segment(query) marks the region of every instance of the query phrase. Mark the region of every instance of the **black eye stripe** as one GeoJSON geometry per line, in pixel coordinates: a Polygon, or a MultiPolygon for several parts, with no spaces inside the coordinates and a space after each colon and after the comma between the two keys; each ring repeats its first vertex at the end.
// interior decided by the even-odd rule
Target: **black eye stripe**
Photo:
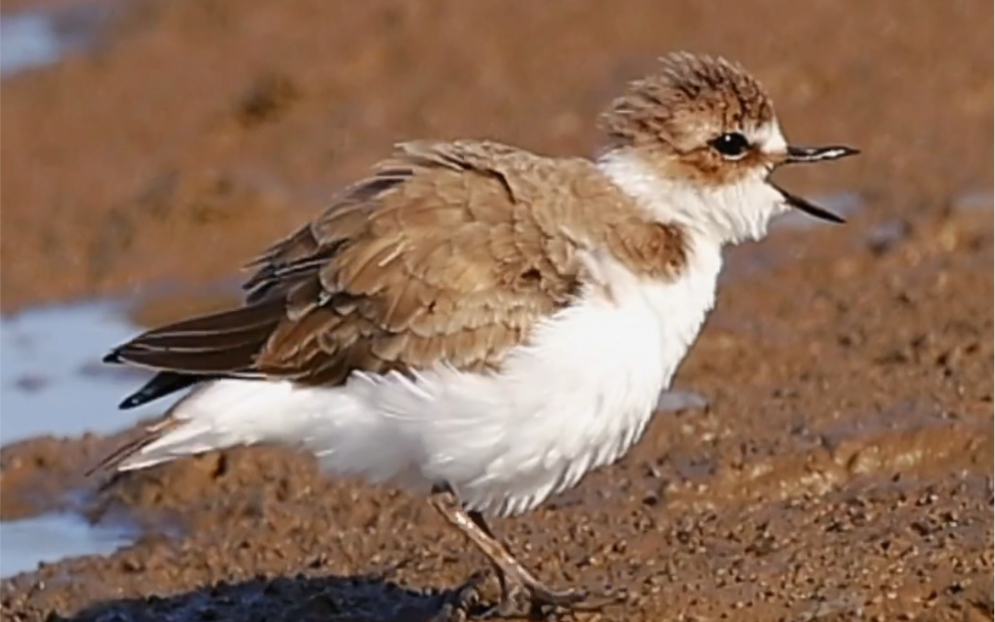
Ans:
{"type": "Polygon", "coordinates": [[[733,158],[741,156],[749,150],[750,146],[749,142],[743,134],[736,132],[722,134],[708,143],[723,156],[733,158]]]}

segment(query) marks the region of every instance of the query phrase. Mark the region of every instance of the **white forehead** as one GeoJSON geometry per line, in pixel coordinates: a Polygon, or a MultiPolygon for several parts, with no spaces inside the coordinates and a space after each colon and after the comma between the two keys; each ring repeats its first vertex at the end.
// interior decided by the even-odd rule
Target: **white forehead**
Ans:
{"type": "Polygon", "coordinates": [[[787,148],[787,143],[785,138],[776,119],[753,127],[744,128],[744,134],[750,143],[758,146],[761,151],[768,154],[785,152],[787,148]]]}

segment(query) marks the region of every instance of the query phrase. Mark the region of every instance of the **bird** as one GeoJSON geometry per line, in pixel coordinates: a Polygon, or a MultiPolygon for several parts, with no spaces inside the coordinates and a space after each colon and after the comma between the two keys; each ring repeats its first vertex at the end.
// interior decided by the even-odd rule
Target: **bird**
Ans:
{"type": "Polygon", "coordinates": [[[591,470],[616,462],[639,440],[713,307],[725,247],[765,237],[770,220],[794,208],[830,223],[844,219],[772,182],[771,172],[784,165],[830,161],[859,153],[847,146],[801,147],[788,144],[764,86],[739,64],[717,56],[675,51],[660,58],[652,73],[628,84],[597,119],[603,141],[589,157],[552,157],[490,140],[416,140],[400,143],[368,175],[337,193],[323,212],[249,262],[241,306],[156,327],[111,350],[104,362],[151,369],[156,375],[120,405],[128,409],[190,388],[157,422],[95,466],[116,472],[140,469],[189,455],[241,445],[272,443],[301,447],[314,454],[324,471],[421,492],[438,512],[487,557],[501,586],[497,610],[509,612],[523,596],[533,608],[582,609],[596,599],[583,589],[553,589],[524,567],[490,529],[487,518],[520,515],[576,484],[591,470]]]}

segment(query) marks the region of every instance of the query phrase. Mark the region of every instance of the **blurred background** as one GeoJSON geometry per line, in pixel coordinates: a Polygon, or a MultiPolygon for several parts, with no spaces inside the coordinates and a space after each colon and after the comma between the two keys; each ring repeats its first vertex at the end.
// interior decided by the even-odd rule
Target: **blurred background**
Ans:
{"type": "MultiPolygon", "coordinates": [[[[872,610],[889,619],[905,612],[991,617],[991,592],[970,587],[991,583],[992,245],[993,95],[992,5],[980,0],[890,1],[509,0],[5,0],[0,8],[0,284],[2,493],[0,531],[4,612],[35,620],[53,611],[86,620],[94,592],[38,588],[48,571],[110,577],[130,600],[109,607],[138,607],[150,593],[193,593],[201,585],[267,572],[291,575],[310,561],[302,551],[273,562],[263,540],[286,547],[284,522],[246,525],[249,553],[234,555],[218,534],[198,542],[190,525],[206,533],[244,504],[282,508],[307,525],[330,519],[340,533],[375,519],[346,512],[331,499],[360,497],[376,508],[386,493],[322,479],[308,460],[288,454],[240,453],[217,475],[217,456],[156,470],[157,484],[137,482],[110,501],[78,474],[137,420],[163,410],[120,413],[113,406],[142,376],[99,366],[102,352],[144,325],[238,301],[239,267],[273,240],[313,217],[336,190],[362,174],[398,141],[415,138],[492,138],[552,155],[590,155],[598,141],[594,118],[627,81],[653,70],[657,56],[680,49],[726,56],[742,63],[767,86],[789,139],[802,144],[842,143],[860,147],[864,155],[841,163],[777,173],[785,185],[846,215],[851,223],[835,229],[788,217],[764,244],[733,252],[719,309],[678,382],[685,398],[668,404],[680,413],[655,424],[639,453],[605,476],[632,506],[699,523],[703,506],[731,525],[790,524],[828,557],[808,584],[796,566],[789,585],[744,591],[721,583],[707,561],[694,561],[627,614],[709,616],[750,602],[740,619],[801,619],[872,610]],[[827,536],[814,516],[835,515],[868,485],[894,480],[912,481],[893,495],[939,494],[951,506],[906,516],[882,500],[898,522],[852,536],[827,536]],[[953,530],[949,552],[921,533],[910,565],[938,545],[931,577],[903,580],[887,547],[861,554],[875,580],[850,576],[843,553],[852,543],[935,523],[953,530]],[[133,545],[115,555],[10,577],[72,554],[112,551],[138,534],[165,532],[180,544],[133,545]],[[770,504],[787,498],[831,506],[784,514],[770,504]],[[200,567],[181,576],[120,568],[200,567]],[[231,562],[192,563],[191,553],[231,562]],[[773,474],[766,480],[744,475],[754,468],[773,474]],[[753,503],[762,516],[734,514],[753,503]],[[162,482],[183,481],[178,497],[162,482]],[[643,503],[650,492],[671,502],[643,503]],[[794,601],[787,591],[808,585],[794,601]]],[[[345,576],[372,571],[368,551],[407,550],[393,538],[425,534],[365,535],[366,553],[319,562],[315,572],[345,576]]],[[[446,585],[465,568],[437,562],[402,578],[404,584],[446,585]]],[[[638,529],[647,557],[672,558],[683,545],[638,529]]],[[[710,559],[722,566],[747,549],[709,544],[710,559]]],[[[290,600],[332,589],[323,584],[287,587],[290,600]]],[[[753,583],[780,573],[755,566],[753,583]]],[[[643,565],[631,576],[659,576],[643,565]]]]}

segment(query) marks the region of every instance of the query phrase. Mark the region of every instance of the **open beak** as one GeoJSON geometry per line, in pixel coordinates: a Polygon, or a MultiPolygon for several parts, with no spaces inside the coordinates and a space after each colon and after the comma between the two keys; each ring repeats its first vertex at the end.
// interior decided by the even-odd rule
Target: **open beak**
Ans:
{"type": "Polygon", "coordinates": [[[842,146],[814,147],[806,147],[788,146],[787,153],[784,163],[809,163],[839,159],[845,157],[858,154],[858,150],[850,147],[842,146]]]}
{"type": "MultiPolygon", "coordinates": [[[[789,146],[783,164],[804,163],[811,163],[838,159],[860,153],[857,149],[844,146],[834,146],[810,148],[789,146]]],[[[791,193],[776,185],[772,186],[782,194],[788,205],[819,219],[837,223],[845,223],[843,218],[798,196],[791,193]]]]}
{"type": "Polygon", "coordinates": [[[798,196],[791,193],[776,185],[772,184],[773,187],[780,192],[789,206],[795,208],[812,216],[820,219],[836,223],[845,223],[845,220],[840,216],[824,208],[818,206],[798,196]]]}

